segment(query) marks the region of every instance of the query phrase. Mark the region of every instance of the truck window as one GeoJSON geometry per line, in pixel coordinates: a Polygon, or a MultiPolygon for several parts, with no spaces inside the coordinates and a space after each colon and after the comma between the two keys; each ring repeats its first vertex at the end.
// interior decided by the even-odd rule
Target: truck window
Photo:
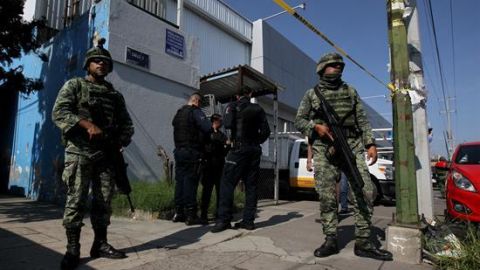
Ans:
{"type": "Polygon", "coordinates": [[[308,148],[307,143],[303,142],[300,144],[299,151],[299,159],[301,158],[305,158],[305,160],[308,156],[308,148]]]}

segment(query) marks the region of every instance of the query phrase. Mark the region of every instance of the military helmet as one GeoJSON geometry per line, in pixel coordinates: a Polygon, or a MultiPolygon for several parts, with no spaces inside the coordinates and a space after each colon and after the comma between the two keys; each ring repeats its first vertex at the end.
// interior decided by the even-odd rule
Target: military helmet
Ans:
{"type": "Polygon", "coordinates": [[[113,69],[113,61],[111,55],[109,51],[103,48],[104,43],[105,45],[105,40],[106,39],[102,38],[98,41],[98,45],[89,49],[86,53],[84,63],[84,69],[87,70],[88,66],[93,58],[99,58],[107,60],[109,63],[109,71],[110,73],[113,69]]]}
{"type": "Polygon", "coordinates": [[[345,64],[343,60],[343,57],[339,54],[335,52],[331,52],[322,56],[317,64],[316,71],[317,74],[320,74],[325,68],[328,64],[337,63],[342,65],[342,68],[345,64]]]}

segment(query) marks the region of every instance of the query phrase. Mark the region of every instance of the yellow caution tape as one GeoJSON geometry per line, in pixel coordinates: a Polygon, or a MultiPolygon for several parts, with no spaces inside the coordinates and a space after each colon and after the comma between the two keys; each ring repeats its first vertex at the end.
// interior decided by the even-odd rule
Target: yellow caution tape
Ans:
{"type": "Polygon", "coordinates": [[[272,0],[277,4],[285,10],[292,15],[306,26],[313,32],[319,36],[338,51],[342,55],[351,61],[375,80],[384,86],[388,89],[393,92],[395,91],[395,86],[391,83],[387,84],[381,80],[369,71],[358,62],[346,53],[342,48],[338,46],[323,33],[320,31],[305,18],[300,15],[290,6],[286,2],[282,0],[272,0]]]}
{"type": "Polygon", "coordinates": [[[293,15],[295,12],[296,11],[285,2],[286,1],[280,0],[274,0],[274,2],[275,2],[289,13],[293,15]]]}
{"type": "Polygon", "coordinates": [[[392,91],[393,92],[396,90],[394,84],[393,83],[389,83],[388,85],[388,89],[392,91]]]}

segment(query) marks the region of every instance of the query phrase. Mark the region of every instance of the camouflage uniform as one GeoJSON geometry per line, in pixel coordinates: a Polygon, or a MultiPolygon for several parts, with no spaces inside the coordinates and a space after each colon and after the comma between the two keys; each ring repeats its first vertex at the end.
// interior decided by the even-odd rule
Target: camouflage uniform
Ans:
{"type": "Polygon", "coordinates": [[[100,39],[97,46],[87,50],[83,68],[88,72],[86,79],[80,78],[75,78],[66,82],[59,92],[52,111],[52,119],[62,132],[62,140],[65,145],[65,167],[62,177],[67,187],[67,197],[64,214],[63,224],[66,230],[67,241],[66,252],[60,264],[60,269],[73,269],[77,267],[80,261],[80,236],[83,218],[87,209],[87,200],[90,187],[92,191],[91,221],[94,232],[94,240],[89,254],[93,258],[104,257],[114,259],[127,258],[125,252],[117,250],[107,243],[107,228],[110,223],[111,209],[111,201],[115,185],[115,172],[123,169],[116,168],[115,162],[121,149],[129,144],[134,131],[132,122],[122,95],[114,89],[112,85],[103,79],[113,70],[113,61],[108,50],[104,49],[105,39],[100,39]]]}
{"type": "MultiPolygon", "coordinates": [[[[373,210],[372,206],[373,186],[365,160],[365,147],[375,143],[372,131],[361,102],[355,89],[340,80],[338,84],[333,86],[324,85],[321,78],[318,86],[323,95],[341,118],[348,114],[343,125],[347,131],[347,140],[356,158],[356,163],[365,183],[363,192],[367,205],[359,205],[354,195],[354,213],[356,224],[356,237],[365,239],[370,236],[371,215],[373,210]]],[[[341,170],[345,173],[347,177],[351,178],[350,174],[342,165],[342,161],[336,157],[328,157],[327,151],[333,143],[327,138],[319,138],[314,129],[315,124],[325,124],[325,117],[320,107],[320,101],[313,89],[308,89],[300,104],[295,121],[295,127],[305,135],[313,139],[313,148],[316,190],[319,194],[320,208],[320,214],[324,235],[336,237],[337,233],[338,218],[337,214],[338,208],[335,185],[340,178],[341,170]]],[[[335,58],[336,54],[329,54],[323,57],[317,68],[317,73],[321,72],[328,63],[337,63],[339,58],[335,58]]],[[[352,190],[354,194],[358,194],[358,190],[352,190]]]]}
{"type": "Polygon", "coordinates": [[[110,83],[94,84],[82,78],[75,78],[66,82],[59,92],[52,113],[52,119],[61,130],[65,146],[65,167],[62,177],[67,187],[67,198],[64,215],[63,224],[66,228],[73,227],[81,227],[83,218],[87,207],[86,203],[90,185],[92,189],[92,205],[91,220],[93,227],[105,227],[110,224],[111,206],[111,200],[115,184],[113,164],[108,159],[109,154],[104,145],[114,142],[123,146],[128,145],[134,132],[131,119],[126,109],[125,102],[122,95],[114,89],[110,83]],[[78,126],[78,122],[82,119],[86,119],[96,124],[104,133],[105,141],[89,142],[88,135],[84,129],[78,126]]]}

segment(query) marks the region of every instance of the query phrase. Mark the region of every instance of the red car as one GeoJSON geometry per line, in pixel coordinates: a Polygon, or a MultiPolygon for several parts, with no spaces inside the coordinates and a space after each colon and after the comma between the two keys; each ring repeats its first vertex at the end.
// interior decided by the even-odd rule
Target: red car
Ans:
{"type": "Polygon", "coordinates": [[[450,218],[466,220],[474,222],[480,222],[480,142],[471,142],[458,145],[452,157],[452,161],[450,165],[448,174],[446,179],[446,201],[448,214],[450,218]]]}

